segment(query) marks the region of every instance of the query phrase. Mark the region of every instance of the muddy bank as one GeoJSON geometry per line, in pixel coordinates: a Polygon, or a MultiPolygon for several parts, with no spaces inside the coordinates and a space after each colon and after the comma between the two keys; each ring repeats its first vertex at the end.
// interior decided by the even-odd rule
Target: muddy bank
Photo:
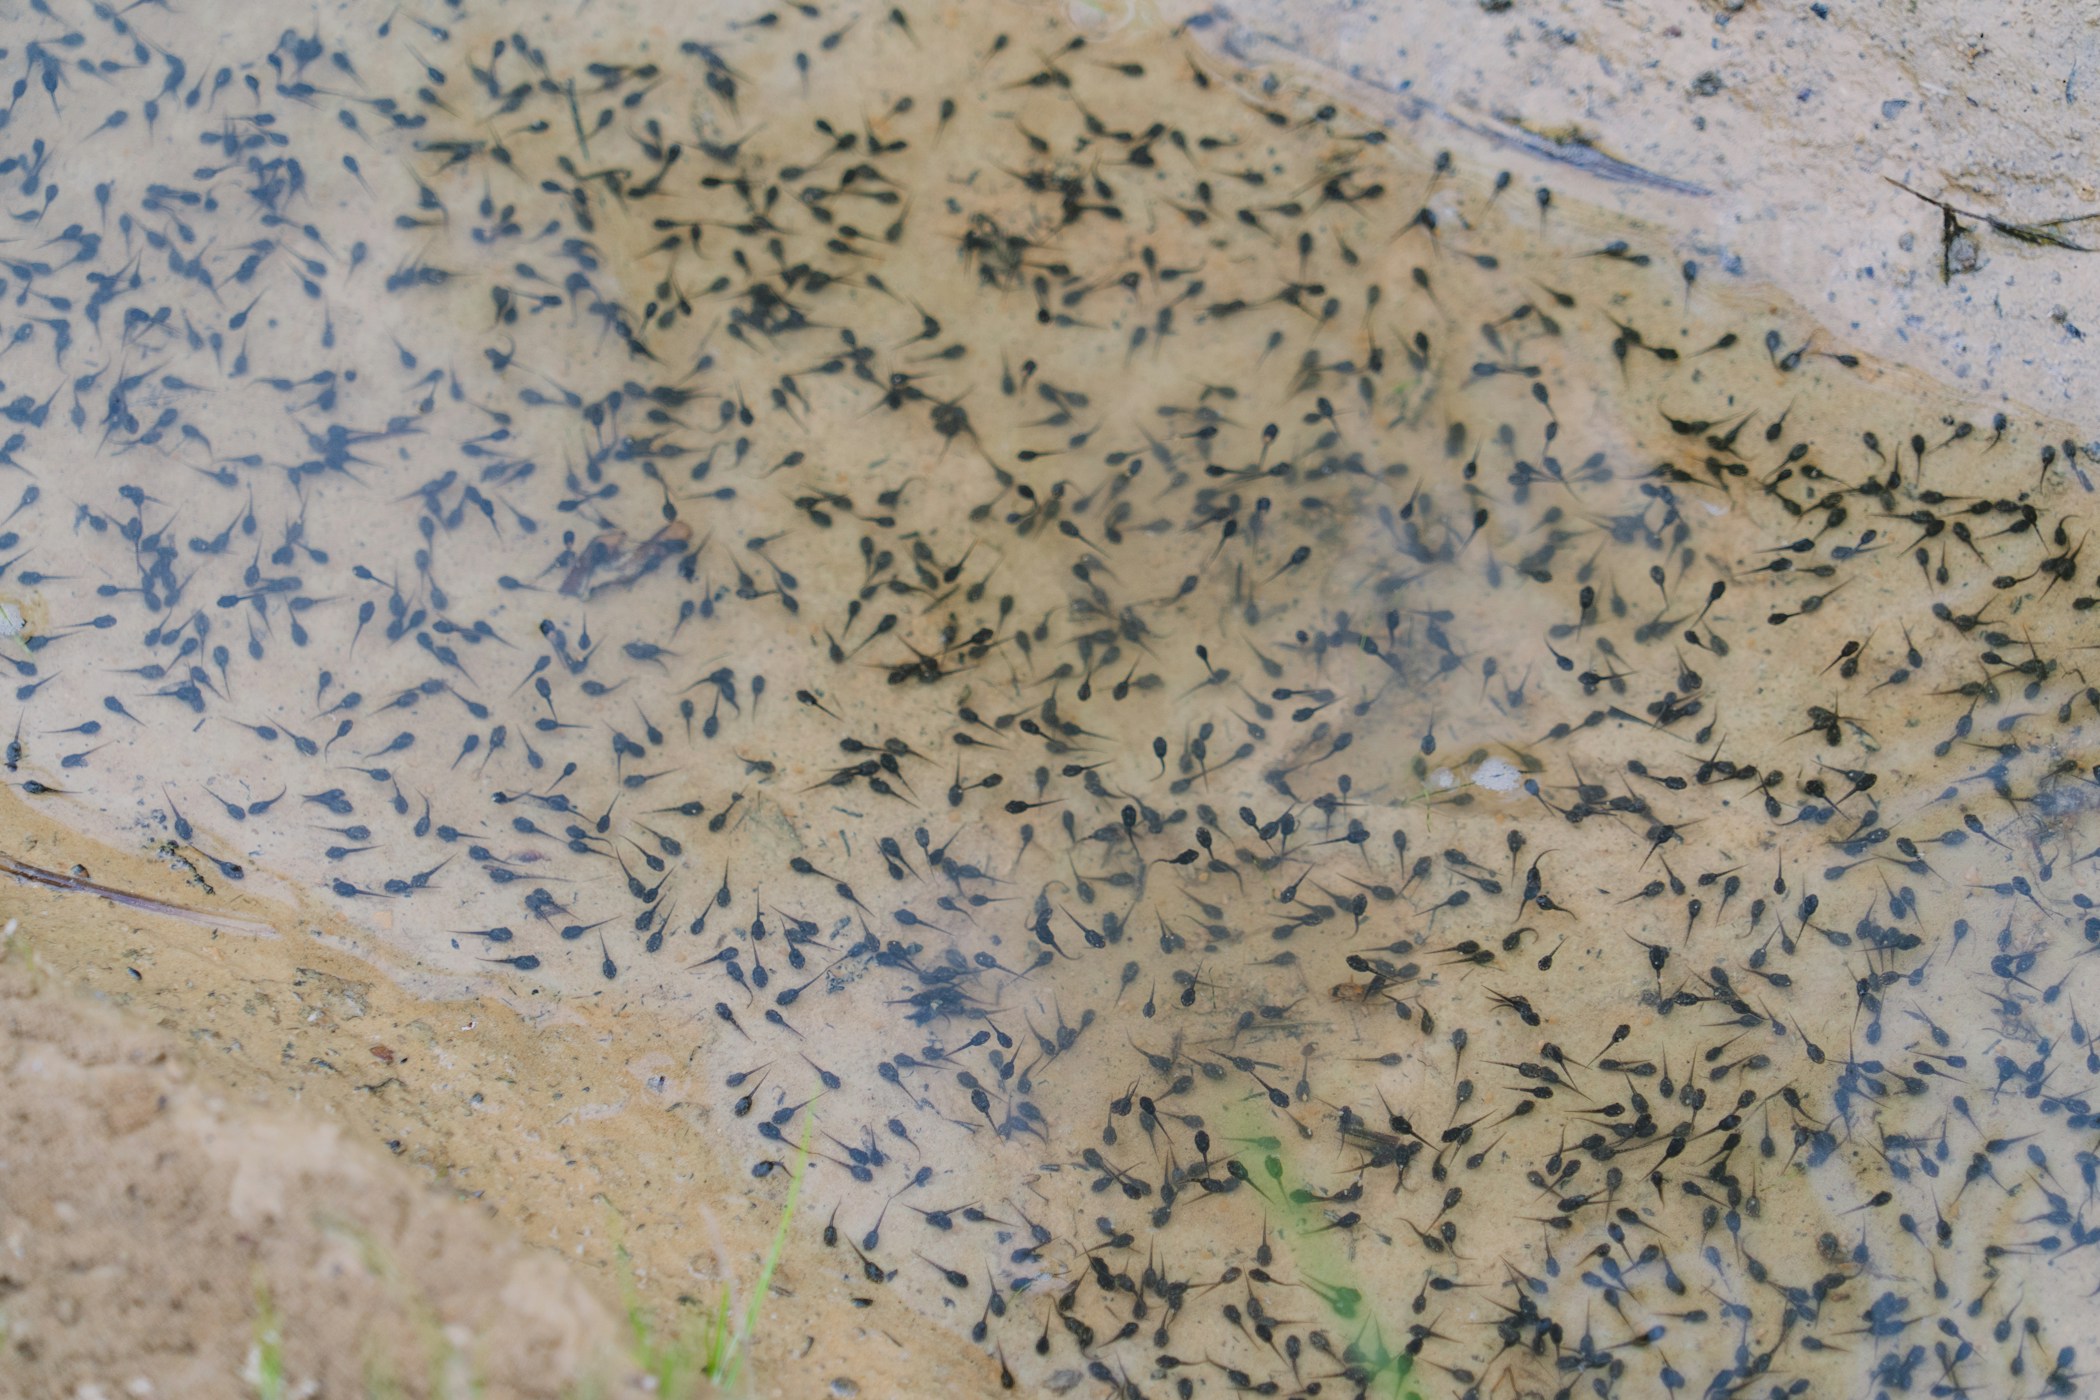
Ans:
{"type": "Polygon", "coordinates": [[[432,1187],[395,1165],[363,1132],[269,1093],[238,1094],[216,1074],[198,1072],[199,1043],[162,1016],[157,1026],[69,988],[38,954],[37,939],[72,939],[66,918],[43,922],[25,910],[36,932],[17,926],[0,960],[0,1336],[8,1394],[25,1397],[230,1395],[242,1389],[286,1395],[531,1396],[634,1393],[635,1378],[616,1319],[576,1268],[551,1251],[524,1245],[486,1209],[432,1187]]]}
{"type": "MultiPolygon", "coordinates": [[[[332,915],[249,900],[211,902],[159,860],[98,847],[10,794],[0,794],[11,855],[193,911],[193,919],[139,915],[94,898],[9,881],[0,908],[19,928],[0,971],[0,1112],[8,1123],[0,1214],[0,1313],[16,1394],[255,1395],[263,1293],[277,1315],[286,1394],[604,1396],[644,1392],[627,1307],[637,1298],[661,1337],[716,1303],[725,1282],[744,1309],[784,1201],[785,1182],[747,1184],[683,1089],[700,1073],[689,1038],[664,1022],[536,1001],[422,1000],[402,990],[379,955],[332,915]]],[[[923,1337],[894,1341],[813,1254],[806,1230],[783,1257],[744,1372],[754,1395],[816,1394],[888,1357],[898,1373],[937,1375],[951,1394],[979,1393],[994,1383],[983,1362],[923,1337]]]]}

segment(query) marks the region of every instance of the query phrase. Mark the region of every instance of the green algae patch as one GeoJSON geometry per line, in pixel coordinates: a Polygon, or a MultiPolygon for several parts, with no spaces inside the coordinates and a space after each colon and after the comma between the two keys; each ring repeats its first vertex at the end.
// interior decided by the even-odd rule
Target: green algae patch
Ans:
{"type": "MultiPolygon", "coordinates": [[[[1323,1198],[1305,1184],[1281,1138],[1262,1135],[1271,1121],[1233,1104],[1218,1115],[1227,1136],[1249,1154],[1260,1153],[1259,1176],[1247,1169],[1236,1153],[1227,1169],[1261,1197],[1276,1212],[1275,1233],[1304,1288],[1313,1293],[1336,1319],[1348,1326],[1351,1336],[1343,1358],[1366,1369],[1368,1394],[1389,1393],[1397,1400],[1429,1400],[1412,1381],[1417,1359],[1403,1348],[1394,1351],[1391,1338],[1406,1334],[1405,1326],[1393,1326],[1389,1300],[1365,1292],[1349,1234],[1322,1210],[1323,1198]]],[[[1262,1250],[1269,1251],[1266,1225],[1262,1250]]]]}

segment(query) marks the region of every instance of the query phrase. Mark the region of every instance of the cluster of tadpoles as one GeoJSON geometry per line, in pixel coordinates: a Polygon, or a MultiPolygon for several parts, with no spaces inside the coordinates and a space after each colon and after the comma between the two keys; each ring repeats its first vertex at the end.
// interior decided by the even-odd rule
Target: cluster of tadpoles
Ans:
{"type": "Polygon", "coordinates": [[[2083,1018],[2100,777],[2083,737],[2100,704],[2070,640],[2100,592],[2068,490],[2090,488],[2079,448],[1884,394],[1856,357],[1740,311],[1698,269],[1582,226],[1548,190],[1410,155],[1357,115],[1208,63],[1180,34],[1101,47],[1010,15],[776,9],[664,47],[498,30],[470,7],[384,15],[209,68],[163,16],[41,5],[14,57],[4,471],[24,484],[0,528],[0,588],[34,591],[50,618],[0,650],[18,701],[6,773],[36,799],[154,797],[165,852],[208,892],[259,862],[396,914],[393,950],[443,969],[634,1002],[687,1023],[763,1180],[807,1154],[826,1247],[865,1296],[965,1320],[1005,1382],[1130,1394],[2075,1394],[2074,1301],[2093,1280],[2097,1047],[2083,1018]],[[138,138],[179,154],[158,179],[92,177],[98,146],[138,138]]]}

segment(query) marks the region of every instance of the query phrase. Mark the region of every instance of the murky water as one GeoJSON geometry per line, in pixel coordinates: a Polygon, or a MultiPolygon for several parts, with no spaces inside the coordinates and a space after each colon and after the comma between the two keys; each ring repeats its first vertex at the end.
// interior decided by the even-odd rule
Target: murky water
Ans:
{"type": "Polygon", "coordinates": [[[173,862],[205,916],[255,918],[244,890],[317,891],[424,995],[558,1003],[690,1050],[691,1113],[737,1168],[678,1191],[775,1199],[802,1143],[811,1159],[794,1251],[847,1280],[890,1333],[943,1328],[983,1348],[983,1387],[1126,1394],[2075,1392],[2077,1320],[2094,1285],[2088,967],[2096,693],[2080,670],[2087,465],[2059,432],[1859,359],[1768,293],[1554,187],[1546,168],[1467,168],[1284,76],[1234,69],[1193,33],[994,5],[700,15],[607,6],[345,8],[259,44],[150,9],[17,22],[7,283],[5,595],[27,626],[4,650],[17,710],[9,779],[67,823],[173,862]]]}

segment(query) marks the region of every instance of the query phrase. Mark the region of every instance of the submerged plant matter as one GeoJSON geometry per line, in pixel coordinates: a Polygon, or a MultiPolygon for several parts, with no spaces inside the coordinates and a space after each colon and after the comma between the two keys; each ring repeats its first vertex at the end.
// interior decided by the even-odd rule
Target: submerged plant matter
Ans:
{"type": "Polygon", "coordinates": [[[1468,168],[1281,77],[1217,66],[1189,31],[1092,40],[1019,7],[840,11],[815,4],[646,24],[475,6],[350,10],[247,56],[203,52],[164,11],[99,12],[24,44],[13,143],[6,475],[22,481],[0,548],[28,633],[0,645],[19,713],[8,778],[37,800],[163,840],[208,903],[260,869],[326,892],[406,970],[468,990],[608,1003],[696,1041],[724,1141],[761,1183],[810,1146],[800,1265],[853,1276],[885,1327],[964,1330],[996,1383],[1129,1394],[2063,1392],[2081,1385],[2074,1318],[2096,1280],[2089,1036],[2094,689],[2075,655],[2100,586],[2084,547],[2088,462],[2063,432],[1869,364],[1785,306],[1519,172],[1468,168]],[[94,161],[124,152],[157,173],[100,180],[94,161]]]}

